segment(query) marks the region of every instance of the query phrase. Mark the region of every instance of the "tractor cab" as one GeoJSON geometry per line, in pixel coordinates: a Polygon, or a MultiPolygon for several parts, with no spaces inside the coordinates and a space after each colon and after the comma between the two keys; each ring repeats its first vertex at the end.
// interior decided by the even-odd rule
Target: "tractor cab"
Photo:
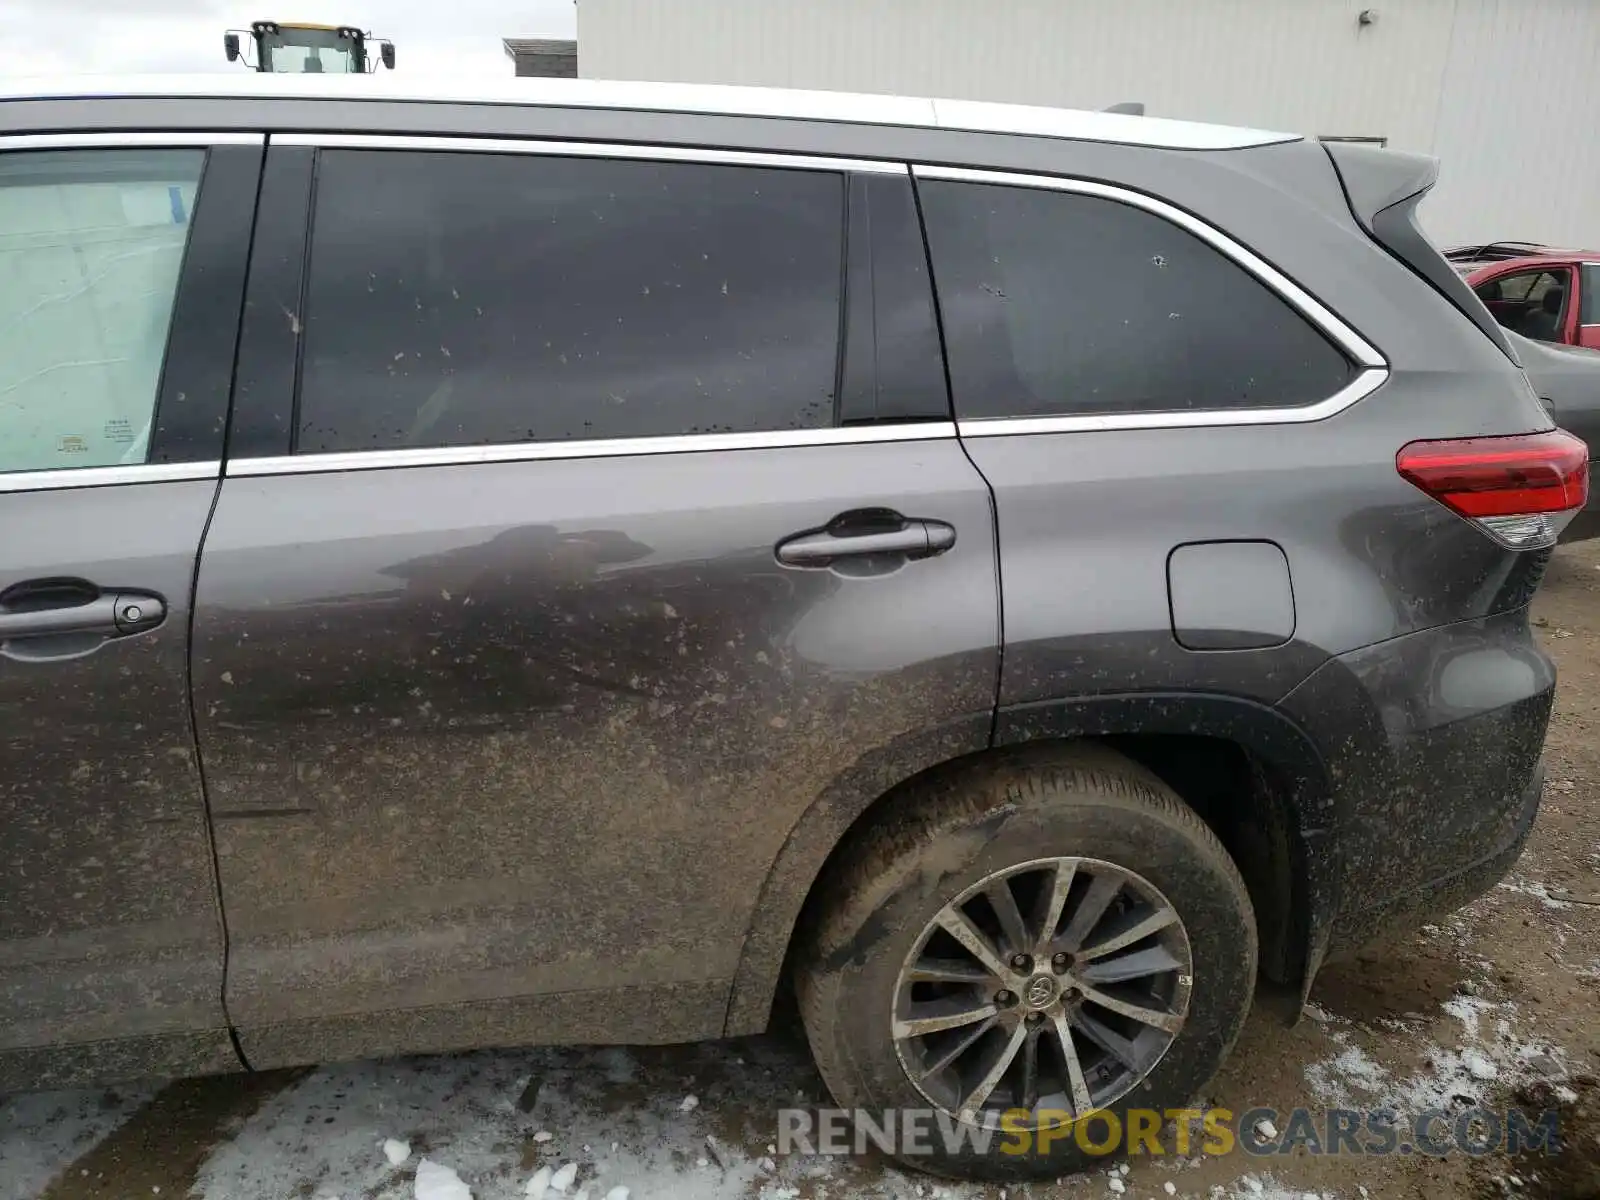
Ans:
{"type": "Polygon", "coordinates": [[[264,73],[363,74],[375,72],[379,63],[391,70],[395,67],[395,51],[392,41],[377,39],[355,27],[269,21],[253,22],[249,31],[231,30],[225,34],[225,50],[229,62],[242,61],[250,69],[264,73]],[[375,45],[379,51],[374,62],[369,50],[375,45]],[[245,38],[250,41],[254,51],[246,52],[245,38]]]}

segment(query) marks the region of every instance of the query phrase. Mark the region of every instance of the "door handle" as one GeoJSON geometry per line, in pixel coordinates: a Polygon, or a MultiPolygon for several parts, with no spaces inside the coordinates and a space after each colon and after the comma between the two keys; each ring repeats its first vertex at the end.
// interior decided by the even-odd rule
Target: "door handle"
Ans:
{"type": "Polygon", "coordinates": [[[166,606],[161,598],[152,594],[120,591],[100,592],[85,600],[86,591],[81,585],[77,587],[22,585],[0,594],[0,641],[71,634],[99,634],[107,638],[142,632],[160,625],[166,616],[166,606]]]}
{"type": "Polygon", "coordinates": [[[822,529],[799,533],[779,543],[775,550],[778,560],[787,565],[806,568],[827,568],[842,559],[889,556],[912,560],[925,558],[945,552],[954,546],[956,539],[955,527],[936,520],[908,519],[890,510],[859,510],[838,516],[822,529]]]}

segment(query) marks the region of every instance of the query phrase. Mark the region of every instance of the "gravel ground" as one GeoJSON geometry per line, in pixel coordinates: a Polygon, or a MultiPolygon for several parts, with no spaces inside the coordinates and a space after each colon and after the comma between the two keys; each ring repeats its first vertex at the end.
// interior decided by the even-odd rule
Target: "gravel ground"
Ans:
{"type": "MultiPolygon", "coordinates": [[[[98,1200],[156,1196],[235,1200],[389,1200],[520,1197],[552,1178],[571,1200],[669,1200],[788,1200],[854,1196],[1010,1200],[1002,1189],[941,1185],[871,1160],[829,1160],[776,1154],[776,1108],[823,1101],[821,1085],[792,1032],[757,1039],[656,1050],[578,1049],[489,1052],[182,1082],[167,1086],[0,1097],[0,1200],[98,1200]]],[[[1562,548],[1536,605],[1536,621],[1562,672],[1543,809],[1529,848],[1506,881],[1467,910],[1324,971],[1303,1020],[1289,1027],[1282,997],[1265,996],[1207,1099],[1237,1113],[1259,1106],[1392,1107],[1405,1116],[1480,1103],[1560,1110],[1560,1155],[1331,1156],[1306,1153],[1148,1158],[1060,1183],[1011,1190],[1014,1197],[1419,1197],[1600,1198],[1600,747],[1600,541],[1562,548]]]]}

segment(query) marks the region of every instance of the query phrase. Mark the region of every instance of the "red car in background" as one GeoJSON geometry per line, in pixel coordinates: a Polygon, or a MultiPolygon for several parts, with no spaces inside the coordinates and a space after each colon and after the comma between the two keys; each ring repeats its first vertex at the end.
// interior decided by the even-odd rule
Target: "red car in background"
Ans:
{"type": "Polygon", "coordinates": [[[1600,350],[1600,252],[1555,249],[1527,243],[1505,242],[1482,246],[1460,247],[1445,254],[1501,325],[1533,340],[1600,350]]]}

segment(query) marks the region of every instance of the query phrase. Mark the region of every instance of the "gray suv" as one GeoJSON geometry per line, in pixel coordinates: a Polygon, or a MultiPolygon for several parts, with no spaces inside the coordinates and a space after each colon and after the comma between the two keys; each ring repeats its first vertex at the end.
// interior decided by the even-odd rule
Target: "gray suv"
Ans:
{"type": "MultiPolygon", "coordinates": [[[[841,1105],[930,1112],[967,1130],[1187,1102],[1229,1053],[1260,973],[1303,992],[1328,956],[1480,893],[1513,862],[1535,816],[1554,671],[1529,634],[1528,606],[1563,522],[1586,498],[1585,447],[1552,426],[1500,329],[1418,230],[1414,210],[1435,177],[1427,159],[1247,130],[974,103],[524,80],[478,94],[404,94],[386,79],[194,78],[13,90],[0,106],[0,1090],[527,1042],[660,1043],[759,1032],[789,980],[823,1075],[841,1105]]],[[[1025,1179],[1083,1164],[1073,1137],[1020,1156],[941,1144],[917,1164],[942,1173],[1025,1179]]]]}

